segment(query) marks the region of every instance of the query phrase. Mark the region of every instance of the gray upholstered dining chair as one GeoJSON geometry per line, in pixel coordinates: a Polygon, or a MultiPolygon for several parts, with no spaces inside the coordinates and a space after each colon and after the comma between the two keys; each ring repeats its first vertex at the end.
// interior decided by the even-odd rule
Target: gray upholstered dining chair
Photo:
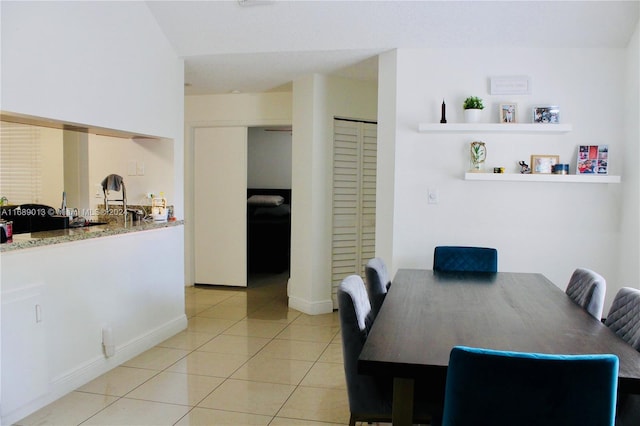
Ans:
{"type": "Polygon", "coordinates": [[[365,266],[366,286],[371,306],[373,318],[376,317],[385,298],[387,291],[391,284],[385,263],[381,258],[376,257],[369,260],[365,266]]]}
{"type": "MultiPolygon", "coordinates": [[[[623,286],[618,292],[614,298],[612,305],[605,320],[605,324],[621,338],[633,347],[640,352],[640,290],[623,286]]],[[[616,426],[636,426],[640,425],[640,395],[623,394],[619,394],[618,399],[616,418],[616,426]]]]}
{"type": "Polygon", "coordinates": [[[606,280],[599,274],[589,269],[583,268],[576,268],[571,277],[565,292],[573,301],[579,305],[595,318],[601,320],[604,306],[606,287],[606,280]]]}
{"type": "Polygon", "coordinates": [[[472,272],[497,272],[498,254],[496,248],[457,246],[436,246],[434,252],[433,271],[472,272]]]}
{"type": "Polygon", "coordinates": [[[628,343],[638,351],[640,352],[640,290],[623,286],[618,292],[614,298],[611,307],[605,320],[605,325],[615,332],[618,336],[628,343]]]}
{"type": "Polygon", "coordinates": [[[443,419],[442,426],[466,425],[519,426],[558,425],[569,426],[597,425],[602,426],[614,425],[618,372],[618,356],[609,354],[579,355],[566,355],[513,352],[456,346],[452,349],[447,371],[443,419]]]}
{"type": "MultiPolygon", "coordinates": [[[[350,411],[350,425],[354,426],[356,421],[377,422],[391,422],[393,379],[386,375],[374,376],[359,374],[357,367],[358,359],[364,345],[373,322],[370,304],[365,285],[361,277],[357,275],[351,275],[343,280],[338,289],[338,299],[343,351],[344,367],[350,411]]],[[[420,404],[414,404],[414,421],[421,423],[430,423],[430,412],[420,404]]]]}
{"type": "Polygon", "coordinates": [[[354,426],[356,421],[388,421],[391,417],[392,379],[380,379],[373,376],[359,374],[357,368],[357,361],[364,344],[373,321],[370,303],[364,283],[359,275],[351,275],[343,280],[338,289],[338,299],[342,338],[344,367],[351,415],[350,420],[350,425],[354,426]]]}

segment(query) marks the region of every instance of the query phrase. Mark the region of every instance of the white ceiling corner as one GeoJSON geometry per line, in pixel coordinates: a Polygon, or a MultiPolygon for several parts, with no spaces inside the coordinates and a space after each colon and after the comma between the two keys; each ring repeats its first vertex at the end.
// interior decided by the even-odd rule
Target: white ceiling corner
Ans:
{"type": "Polygon", "coordinates": [[[185,81],[192,85],[184,89],[186,94],[228,93],[233,89],[249,92],[262,92],[289,86],[291,81],[310,73],[332,74],[358,79],[375,81],[377,77],[377,55],[386,50],[397,48],[498,47],[549,47],[549,40],[557,47],[625,47],[638,23],[640,0],[614,1],[482,1],[432,1],[333,1],[226,0],[222,1],[147,1],[147,5],[175,50],[185,61],[185,81]]]}

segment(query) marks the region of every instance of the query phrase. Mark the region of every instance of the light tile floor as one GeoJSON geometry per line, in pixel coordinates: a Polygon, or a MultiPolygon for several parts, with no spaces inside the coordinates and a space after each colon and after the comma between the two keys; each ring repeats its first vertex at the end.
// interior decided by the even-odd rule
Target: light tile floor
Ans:
{"type": "Polygon", "coordinates": [[[286,293],[287,275],[253,277],[247,290],[216,287],[189,287],[185,289],[186,313],[190,321],[187,329],[18,422],[19,426],[40,425],[154,425],[269,425],[280,426],[291,425],[312,426],[348,424],[349,411],[343,367],[338,313],[310,316],[288,308],[286,293]]]}

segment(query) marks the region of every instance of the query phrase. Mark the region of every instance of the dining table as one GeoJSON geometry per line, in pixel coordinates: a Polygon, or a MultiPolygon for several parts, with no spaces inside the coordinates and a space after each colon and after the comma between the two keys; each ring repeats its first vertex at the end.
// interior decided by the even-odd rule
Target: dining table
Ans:
{"type": "Polygon", "coordinates": [[[555,354],[616,354],[619,359],[618,393],[640,394],[640,354],[601,322],[589,314],[542,274],[507,272],[488,273],[466,272],[444,272],[421,269],[398,269],[358,359],[358,372],[362,374],[393,377],[392,419],[394,425],[411,425],[414,399],[414,385],[430,389],[430,398],[437,404],[443,403],[449,357],[452,347],[459,345],[509,351],[555,354]]]}

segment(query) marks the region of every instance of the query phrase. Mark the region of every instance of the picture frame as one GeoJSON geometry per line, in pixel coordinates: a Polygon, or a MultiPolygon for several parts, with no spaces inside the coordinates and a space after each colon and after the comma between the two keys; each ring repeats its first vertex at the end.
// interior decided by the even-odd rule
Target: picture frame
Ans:
{"type": "Polygon", "coordinates": [[[608,149],[608,145],[579,145],[576,170],[576,174],[595,174],[604,175],[608,174],[609,153],[608,149]]]}
{"type": "Polygon", "coordinates": [[[499,111],[500,115],[499,119],[501,124],[502,123],[508,124],[517,122],[517,103],[504,103],[500,105],[499,111]]]}
{"type": "Polygon", "coordinates": [[[559,155],[531,155],[531,174],[551,174],[554,165],[559,164],[559,155]]]}
{"type": "Polygon", "coordinates": [[[556,124],[560,123],[560,107],[553,105],[548,105],[546,106],[537,106],[533,107],[533,113],[532,117],[533,123],[548,124],[556,124]]]}

